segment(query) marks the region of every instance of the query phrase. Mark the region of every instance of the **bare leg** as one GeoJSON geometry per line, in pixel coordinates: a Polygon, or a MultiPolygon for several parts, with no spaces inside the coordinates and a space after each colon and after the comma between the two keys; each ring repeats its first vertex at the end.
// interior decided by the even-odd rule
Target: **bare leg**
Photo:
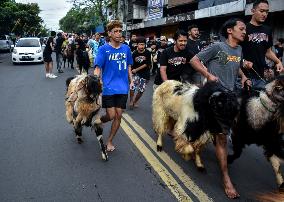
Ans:
{"type": "Polygon", "coordinates": [[[122,115],[122,111],[124,111],[120,108],[117,108],[113,107],[111,108],[107,108],[106,110],[106,114],[100,118],[100,121],[103,123],[105,123],[109,121],[113,120],[111,128],[110,134],[107,141],[107,150],[109,151],[113,151],[115,147],[114,146],[112,142],[114,137],[115,136],[118,129],[119,129],[122,115]]]}
{"type": "Polygon", "coordinates": [[[133,107],[133,101],[135,93],[135,91],[134,90],[130,90],[129,97],[130,97],[129,106],[132,107],[133,107]]]}
{"type": "Polygon", "coordinates": [[[49,63],[45,62],[44,61],[46,73],[47,75],[49,72],[49,63]]]}
{"type": "Polygon", "coordinates": [[[115,112],[116,112],[114,119],[112,123],[111,129],[109,137],[107,141],[107,148],[109,151],[113,151],[115,147],[114,148],[113,141],[112,143],[114,137],[116,134],[118,129],[119,129],[121,121],[122,114],[123,110],[120,108],[115,108],[115,112]]]}
{"type": "Polygon", "coordinates": [[[227,139],[226,135],[222,134],[217,134],[216,137],[216,155],[221,169],[223,180],[224,190],[226,194],[229,198],[235,198],[239,197],[239,195],[232,183],[230,177],[228,173],[227,158],[227,139]]]}
{"type": "Polygon", "coordinates": [[[144,92],[138,92],[136,96],[135,97],[133,104],[136,108],[138,105],[137,104],[138,100],[142,97],[143,93],[144,92]]]}
{"type": "Polygon", "coordinates": [[[52,74],[53,68],[53,62],[52,61],[48,63],[49,67],[49,73],[52,74]]]}

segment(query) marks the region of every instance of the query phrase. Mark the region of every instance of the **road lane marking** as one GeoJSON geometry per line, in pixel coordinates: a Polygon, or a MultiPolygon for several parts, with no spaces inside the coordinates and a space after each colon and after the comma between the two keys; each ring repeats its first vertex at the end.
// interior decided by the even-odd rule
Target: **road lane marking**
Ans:
{"type": "Polygon", "coordinates": [[[130,139],[137,148],[154,169],[164,182],[167,187],[169,188],[172,193],[177,199],[178,201],[185,202],[192,202],[192,200],[171,174],[170,173],[160,162],[157,158],[145,145],[140,139],[136,133],[130,128],[126,122],[122,119],[121,122],[121,126],[130,139]]]}
{"type": "Polygon", "coordinates": [[[127,113],[123,113],[123,117],[129,124],[133,126],[133,127],[140,136],[149,146],[161,160],[165,162],[165,163],[175,174],[181,181],[189,191],[199,199],[199,201],[206,202],[211,202],[214,200],[211,198],[198,187],[188,175],[184,172],[182,168],[173,161],[167,153],[163,152],[157,152],[156,149],[156,142],[149,136],[145,130],[130,117],[127,113]]]}

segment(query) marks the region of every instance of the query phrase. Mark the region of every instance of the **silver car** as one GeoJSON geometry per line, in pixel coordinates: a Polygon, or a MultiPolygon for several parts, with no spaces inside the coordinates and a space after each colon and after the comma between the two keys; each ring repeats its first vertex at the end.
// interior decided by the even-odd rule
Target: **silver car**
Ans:
{"type": "Polygon", "coordinates": [[[7,51],[11,52],[12,48],[12,46],[13,42],[10,40],[9,36],[5,35],[0,35],[0,51],[4,51],[9,52],[7,51]]]}

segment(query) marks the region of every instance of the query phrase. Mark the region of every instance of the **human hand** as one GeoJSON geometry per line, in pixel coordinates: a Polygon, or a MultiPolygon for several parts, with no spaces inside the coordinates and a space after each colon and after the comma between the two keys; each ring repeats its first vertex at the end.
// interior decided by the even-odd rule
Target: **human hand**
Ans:
{"type": "Polygon", "coordinates": [[[284,69],[281,61],[275,65],[276,69],[276,71],[280,73],[281,71],[282,73],[284,69]]]}
{"type": "Polygon", "coordinates": [[[131,80],[129,85],[130,87],[131,90],[133,88],[134,84],[133,80],[132,82],[131,80]]]}
{"type": "Polygon", "coordinates": [[[134,74],[138,71],[135,69],[133,69],[132,72],[134,74]]]}
{"type": "Polygon", "coordinates": [[[219,80],[218,77],[215,76],[209,73],[208,73],[207,77],[207,81],[210,81],[215,82],[219,80]]]}
{"type": "Polygon", "coordinates": [[[243,66],[245,69],[249,69],[253,68],[253,63],[249,61],[245,60],[244,59],[243,66]]]}
{"type": "Polygon", "coordinates": [[[251,80],[244,76],[244,77],[241,78],[242,89],[243,88],[245,87],[246,84],[246,87],[250,88],[252,85],[252,84],[251,80]]]}

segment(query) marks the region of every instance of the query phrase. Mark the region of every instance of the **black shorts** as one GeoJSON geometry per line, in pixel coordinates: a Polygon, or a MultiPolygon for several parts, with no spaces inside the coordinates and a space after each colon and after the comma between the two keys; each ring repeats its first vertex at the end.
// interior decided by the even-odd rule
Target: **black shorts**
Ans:
{"type": "Polygon", "coordinates": [[[44,62],[49,62],[47,63],[52,62],[52,57],[50,56],[44,56],[43,58],[44,62]]]}
{"type": "Polygon", "coordinates": [[[118,94],[114,95],[103,95],[102,98],[102,107],[105,108],[110,108],[114,107],[117,108],[126,109],[126,105],[128,97],[128,94],[118,94]]]}

